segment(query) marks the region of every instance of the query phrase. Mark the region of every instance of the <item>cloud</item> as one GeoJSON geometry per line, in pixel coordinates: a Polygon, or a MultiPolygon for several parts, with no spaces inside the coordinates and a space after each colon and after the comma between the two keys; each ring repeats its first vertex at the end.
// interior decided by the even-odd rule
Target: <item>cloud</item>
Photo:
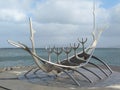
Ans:
{"type": "Polygon", "coordinates": [[[0,16],[0,20],[8,22],[6,21],[11,21],[9,22],[13,21],[11,22],[16,21],[17,22],[25,20],[26,16],[25,14],[17,10],[5,9],[1,9],[0,12],[1,13],[0,16]]]}
{"type": "Polygon", "coordinates": [[[119,47],[120,49],[120,42],[119,44],[120,40],[120,3],[118,3],[118,4],[112,7],[107,10],[109,15],[109,28],[106,28],[108,29],[104,31],[102,40],[100,42],[102,43],[99,45],[106,47],[119,47]],[[102,42],[103,40],[104,44],[103,46],[102,42]]]}
{"type": "Polygon", "coordinates": [[[108,37],[119,37],[120,33],[120,3],[119,3],[113,7],[109,9],[109,16],[110,14],[109,21],[109,27],[106,32],[105,36],[108,37]]]}
{"type": "MultiPolygon", "coordinates": [[[[76,42],[78,37],[87,37],[91,39],[91,33],[93,30],[93,4],[92,0],[47,0],[41,3],[39,2],[36,7],[36,8],[33,13],[34,19],[38,24],[39,27],[38,27],[35,25],[37,32],[41,32],[39,34],[40,39],[38,40],[41,41],[45,44],[43,46],[49,42],[56,44],[61,43],[67,43],[67,44],[71,42],[76,42]],[[44,38],[44,39],[42,38],[43,36],[44,38]],[[41,31],[42,29],[42,33],[41,31]],[[44,40],[41,40],[42,39],[44,40]],[[53,41],[55,42],[52,42],[53,41]]],[[[95,14],[96,12],[96,19],[97,27],[101,27],[103,24],[103,23],[107,25],[108,24],[109,14],[108,14],[106,9],[100,7],[101,3],[99,2],[97,2],[96,7],[95,14]]]]}
{"type": "Polygon", "coordinates": [[[86,39],[86,35],[88,35],[87,38],[91,33],[90,34],[91,30],[88,31],[88,28],[92,26],[90,26],[86,25],[85,27],[80,25],[68,24],[51,23],[43,23],[45,24],[35,23],[34,21],[33,26],[33,27],[36,31],[35,38],[36,36],[35,40],[36,38],[38,45],[42,46],[43,47],[46,45],[52,45],[52,46],[56,44],[60,46],[64,44],[65,46],[65,44],[67,45],[73,42],[74,43],[78,42],[77,39],[80,38],[85,37],[86,39]],[[86,27],[87,26],[89,27],[86,27]]]}
{"type": "Polygon", "coordinates": [[[34,0],[8,0],[7,2],[5,1],[0,1],[0,20],[4,21],[8,22],[6,21],[16,22],[17,23],[19,21],[25,21],[26,19],[27,18],[31,16],[31,12],[34,8],[35,3],[37,3],[37,1],[34,2],[34,0]]]}
{"type": "MultiPolygon", "coordinates": [[[[93,1],[91,0],[46,0],[46,1],[40,4],[38,3],[34,12],[33,13],[34,17],[36,17],[36,21],[43,23],[56,23],[69,24],[67,23],[72,24],[89,24],[93,22],[93,1]]],[[[101,3],[99,2],[97,2],[96,5],[96,18],[98,19],[96,19],[99,23],[102,22],[100,23],[104,22],[107,22],[109,16],[106,10],[106,9],[100,7],[101,3]]]]}
{"type": "Polygon", "coordinates": [[[39,5],[40,4],[38,4],[36,9],[33,14],[34,16],[35,18],[36,16],[36,21],[43,23],[55,23],[70,24],[76,24],[87,23],[91,23],[92,21],[92,10],[93,2],[92,4],[91,0],[87,1],[89,0],[85,1],[81,0],[46,0],[46,1],[39,5]],[[83,18],[84,17],[86,18],[83,18]]]}
{"type": "Polygon", "coordinates": [[[111,16],[111,21],[110,19],[111,23],[120,23],[120,3],[117,4],[117,5],[112,8],[110,12],[111,16]]]}
{"type": "MultiPolygon", "coordinates": [[[[5,41],[8,39],[14,39],[12,40],[22,41],[23,43],[30,44],[29,41],[29,26],[28,17],[32,17],[33,21],[33,27],[36,31],[36,35],[35,36],[37,47],[45,47],[45,45],[55,45],[53,44],[60,45],[67,44],[67,45],[72,42],[77,42],[77,38],[87,37],[91,39],[91,34],[93,27],[93,0],[35,0],[37,1],[31,0],[8,0],[7,2],[3,0],[4,1],[1,0],[0,3],[0,25],[1,29],[0,32],[0,36],[2,37],[1,41],[5,42],[3,43],[5,44],[1,46],[9,46],[5,41]]],[[[97,0],[96,3],[96,11],[95,9],[96,17],[96,24],[97,28],[106,26],[110,26],[109,27],[106,31],[105,30],[101,38],[104,38],[99,42],[101,46],[102,47],[106,46],[106,41],[108,40],[109,42],[110,37],[114,37],[110,40],[113,40],[119,37],[120,29],[119,31],[120,25],[119,27],[120,19],[120,4],[117,5],[111,8],[106,8],[102,7],[102,3],[103,4],[101,0],[97,0]]],[[[109,45],[114,47],[114,44],[109,45]]],[[[116,45],[119,46],[115,40],[116,45]]]]}

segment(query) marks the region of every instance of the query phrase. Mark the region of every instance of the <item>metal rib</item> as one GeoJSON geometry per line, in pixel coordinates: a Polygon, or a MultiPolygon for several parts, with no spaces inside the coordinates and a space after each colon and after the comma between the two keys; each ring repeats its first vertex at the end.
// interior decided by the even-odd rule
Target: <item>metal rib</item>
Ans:
{"type": "Polygon", "coordinates": [[[100,79],[103,79],[101,77],[94,72],[89,69],[85,67],[80,67],[90,72],[100,79]]]}
{"type": "Polygon", "coordinates": [[[60,68],[63,72],[67,74],[79,87],[80,85],[80,83],[70,74],[66,71],[64,69],[60,68]]]}
{"type": "Polygon", "coordinates": [[[41,69],[37,68],[39,69],[37,69],[33,72],[36,76],[36,73],[41,69]]]}
{"type": "Polygon", "coordinates": [[[95,56],[93,56],[91,57],[101,62],[102,63],[107,67],[111,74],[113,72],[111,68],[110,68],[108,64],[107,64],[103,61],[95,56]]]}
{"type": "Polygon", "coordinates": [[[35,68],[33,68],[31,69],[24,74],[25,78],[30,79],[27,77],[27,73],[28,74],[35,68]]]}
{"type": "Polygon", "coordinates": [[[78,73],[88,80],[91,84],[92,83],[94,82],[91,80],[85,75],[79,71],[75,69],[70,69],[78,73]]]}
{"type": "Polygon", "coordinates": [[[107,74],[102,68],[95,64],[91,62],[87,62],[90,64],[94,65],[96,67],[108,77],[110,75],[107,75],[107,74]]]}

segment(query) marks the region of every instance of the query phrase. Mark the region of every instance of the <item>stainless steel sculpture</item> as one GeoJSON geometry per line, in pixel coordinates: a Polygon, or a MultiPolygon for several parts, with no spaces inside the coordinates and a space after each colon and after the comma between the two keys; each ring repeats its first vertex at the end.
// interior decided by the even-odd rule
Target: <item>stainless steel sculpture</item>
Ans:
{"type": "MultiPolygon", "coordinates": [[[[82,42],[79,38],[78,40],[78,44],[70,45],[70,47],[62,48],[61,49],[53,47],[54,48],[46,48],[46,49],[48,53],[48,60],[43,59],[42,57],[38,56],[35,50],[34,39],[34,30],[32,28],[32,24],[30,19],[30,26],[31,38],[30,38],[32,45],[32,50],[29,49],[28,46],[24,45],[24,44],[19,42],[17,43],[13,41],[9,40],[7,41],[11,44],[15,46],[23,49],[29,53],[30,53],[34,60],[36,64],[36,65],[40,68],[35,71],[34,70],[34,74],[40,69],[47,73],[49,73],[50,72],[55,74],[56,75],[57,75],[63,72],[67,74],[79,87],[80,85],[79,81],[74,78],[74,76],[67,72],[69,71],[73,71],[81,75],[85,78],[91,83],[93,82],[90,78],[86,77],[88,76],[78,70],[79,68],[83,68],[84,70],[88,71],[93,74],[93,75],[99,79],[103,79],[105,77],[102,77],[95,72],[91,70],[90,69],[85,67],[87,64],[90,64],[97,68],[104,74],[108,77],[112,72],[111,68],[104,62],[98,58],[93,55],[93,53],[95,49],[99,38],[102,32],[102,30],[100,30],[96,32],[96,30],[95,30],[92,32],[93,40],[92,44],[87,48],[84,47],[84,46],[87,41],[87,39],[83,40],[82,38],[82,42]],[[103,64],[106,68],[106,70],[104,70],[101,66],[94,63],[89,60],[92,58],[98,61],[103,64]],[[52,62],[51,58],[51,54],[54,53],[58,56],[57,57],[56,62],[52,62]],[[61,60],[60,61],[59,56],[63,51],[66,55],[66,59],[61,60]],[[82,52],[81,50],[78,54],[77,52],[78,48],[79,50],[80,44],[82,47],[82,52]],[[74,55],[73,55],[69,57],[69,53],[73,50],[74,51],[74,55]],[[108,70],[109,72],[109,73],[105,71],[108,70]]],[[[25,76],[27,79],[27,74],[31,71],[32,71],[32,69],[26,73],[25,76]]]]}
{"type": "MultiPolygon", "coordinates": [[[[34,38],[34,31],[32,27],[32,23],[30,18],[30,32],[31,36],[30,38],[32,46],[32,50],[27,47],[29,46],[22,44],[24,43],[17,42],[19,43],[9,40],[8,41],[9,43],[19,48],[21,48],[28,52],[33,58],[35,62],[39,69],[37,69],[33,72],[35,75],[38,70],[42,70],[42,71],[46,72],[46,74],[51,72],[52,73],[56,76],[59,76],[59,74],[64,73],[70,77],[75,83],[76,85],[80,86],[80,84],[79,79],[77,79],[73,76],[75,75],[70,74],[69,71],[73,71],[73,74],[75,74],[74,72],[81,75],[87,80],[91,83],[94,82],[85,74],[78,69],[81,68],[89,72],[99,79],[103,79],[105,78],[101,76],[94,71],[90,69],[89,68],[89,67],[86,68],[85,66],[89,64],[93,66],[99,70],[107,77],[111,74],[112,74],[112,70],[111,69],[105,62],[93,55],[93,53],[95,49],[100,36],[103,31],[104,30],[96,30],[95,25],[95,19],[94,17],[93,32],[92,31],[93,42],[86,48],[85,49],[85,45],[87,41],[87,37],[84,41],[83,37],[82,40],[78,39],[78,44],[74,43],[72,46],[70,43],[70,47],[60,48],[54,48],[56,47],[50,48],[46,48],[46,49],[48,53],[48,60],[41,58],[43,57],[38,56],[35,49],[34,38]],[[52,62],[51,58],[51,54],[52,54],[55,53],[57,55],[56,62],[52,62]],[[60,60],[59,55],[60,55],[64,52],[66,54],[66,58],[62,60],[60,60]],[[94,63],[89,60],[91,59],[92,57],[95,61],[100,62],[102,65],[97,64],[94,63]],[[74,54],[71,56],[69,56],[69,55],[72,50],[74,51],[74,54]],[[80,47],[81,45],[82,50],[78,52],[77,52],[80,47]],[[104,65],[105,69],[101,68],[103,67],[101,66],[104,65]]],[[[32,69],[23,75],[27,78],[27,74],[32,71],[32,69]]],[[[93,16],[94,14],[94,9],[93,11],[93,16]]]]}

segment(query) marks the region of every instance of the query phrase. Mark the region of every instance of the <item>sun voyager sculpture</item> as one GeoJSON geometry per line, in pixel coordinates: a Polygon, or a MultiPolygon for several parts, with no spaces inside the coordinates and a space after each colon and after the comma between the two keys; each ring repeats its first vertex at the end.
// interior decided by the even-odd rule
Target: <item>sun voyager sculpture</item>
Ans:
{"type": "MultiPolygon", "coordinates": [[[[100,36],[103,31],[104,30],[96,30],[95,25],[95,14],[93,9],[94,22],[93,26],[93,30],[92,34],[93,40],[91,44],[86,48],[85,49],[85,45],[87,41],[87,39],[84,40],[82,37],[81,41],[79,38],[78,40],[78,44],[74,43],[73,45],[70,45],[70,47],[60,48],[52,47],[54,48],[46,48],[46,49],[48,53],[48,58],[47,60],[41,57],[36,53],[34,39],[34,31],[32,27],[32,22],[30,18],[29,20],[30,28],[30,32],[31,36],[30,38],[32,46],[32,49],[31,49],[26,45],[22,43],[18,42],[15,42],[11,40],[8,40],[9,43],[28,52],[33,58],[34,61],[37,66],[38,70],[37,68],[33,73],[35,74],[40,70],[41,70],[47,74],[52,73],[56,78],[60,75],[64,73],[67,76],[73,81],[73,83],[79,86],[81,86],[79,76],[80,75],[85,78],[88,82],[93,83],[94,81],[89,78],[89,74],[87,74],[83,73],[80,69],[81,68],[90,73],[95,77],[99,79],[97,80],[102,80],[106,77],[110,76],[112,73],[112,71],[110,67],[103,61],[97,57],[93,55],[95,49],[100,36]],[[95,71],[97,70],[93,70],[88,67],[85,67],[89,64],[90,66],[91,64],[93,68],[94,67],[104,75],[100,75],[95,71]],[[54,62],[52,62],[51,58],[51,54],[53,54],[53,53],[57,55],[56,61],[54,62]],[[64,53],[66,56],[66,58],[62,60],[59,57],[59,56],[64,53]],[[93,60],[97,62],[98,63],[91,62],[91,59],[95,59],[93,60]],[[70,56],[69,55],[73,50],[74,54],[70,56]],[[97,64],[99,63],[101,63],[102,64],[97,64]],[[103,67],[104,65],[104,69],[103,67]],[[79,49],[80,48],[82,49],[79,49]]],[[[25,78],[27,78],[27,74],[28,74],[34,69],[32,69],[30,70],[24,74],[25,78]]]]}

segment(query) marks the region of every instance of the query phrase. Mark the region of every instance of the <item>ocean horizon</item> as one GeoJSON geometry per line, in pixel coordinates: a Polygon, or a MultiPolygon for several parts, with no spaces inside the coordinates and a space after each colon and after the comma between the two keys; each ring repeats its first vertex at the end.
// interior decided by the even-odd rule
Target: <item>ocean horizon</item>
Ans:
{"type": "MultiPolygon", "coordinates": [[[[7,67],[22,66],[26,66],[35,65],[35,64],[32,57],[31,57],[29,53],[19,48],[0,48],[0,68],[7,67]]],[[[96,56],[104,61],[109,65],[116,66],[120,66],[120,48],[96,48],[94,52],[94,56],[96,56]]],[[[36,50],[37,54],[46,59],[48,58],[48,55],[45,49],[43,48],[36,48],[36,50]]],[[[54,63],[56,60],[56,55],[53,53],[51,57],[54,63]]],[[[60,59],[62,59],[66,58],[66,56],[64,53],[60,55],[60,59]]],[[[71,52],[69,56],[73,54],[73,52],[71,52]]],[[[93,61],[95,61],[94,59],[93,61]]]]}

